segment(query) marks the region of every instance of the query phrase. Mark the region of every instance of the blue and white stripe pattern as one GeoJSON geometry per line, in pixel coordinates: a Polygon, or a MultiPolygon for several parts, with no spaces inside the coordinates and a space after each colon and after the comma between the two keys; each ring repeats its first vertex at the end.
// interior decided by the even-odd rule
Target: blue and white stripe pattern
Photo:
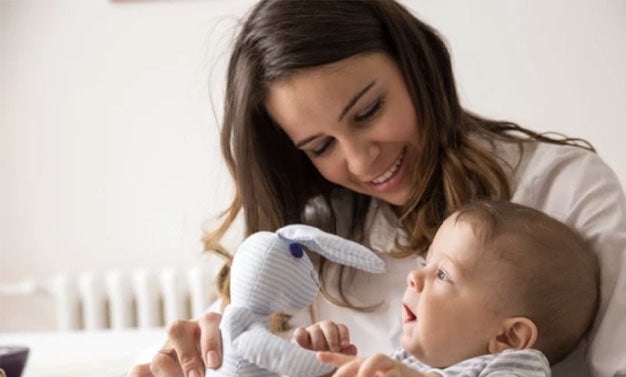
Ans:
{"type": "Polygon", "coordinates": [[[235,255],[231,269],[231,282],[230,290],[232,303],[252,308],[254,313],[266,315],[281,311],[305,307],[314,300],[319,291],[317,274],[310,260],[306,257],[295,259],[289,251],[287,243],[277,237],[275,233],[261,232],[248,237],[240,247],[235,255]]]}
{"type": "Polygon", "coordinates": [[[551,377],[551,371],[549,362],[543,353],[535,349],[513,350],[506,350],[500,353],[483,355],[463,361],[449,367],[443,369],[433,368],[419,361],[405,350],[401,349],[392,354],[392,358],[403,363],[416,370],[426,373],[434,372],[444,377],[509,377],[513,376],[518,377],[551,377]]]}
{"type": "Polygon", "coordinates": [[[306,307],[317,297],[319,290],[319,279],[314,267],[307,255],[301,252],[296,244],[301,244],[333,261],[372,272],[384,272],[384,262],[370,250],[354,242],[323,232],[316,228],[303,225],[291,225],[280,229],[277,233],[261,232],[253,234],[242,243],[234,257],[231,269],[231,303],[225,310],[220,326],[224,351],[222,366],[216,371],[207,370],[207,376],[253,377],[287,375],[293,377],[316,376],[328,373],[333,370],[332,366],[320,362],[313,351],[306,350],[271,333],[269,329],[269,315],[277,312],[306,307]]]}
{"type": "Polygon", "coordinates": [[[385,269],[385,264],[377,255],[367,248],[355,242],[349,241],[333,234],[326,233],[315,227],[304,225],[292,225],[281,228],[276,232],[280,238],[286,241],[297,242],[304,245],[330,260],[334,262],[354,267],[364,271],[375,273],[382,273],[385,269]]]}
{"type": "Polygon", "coordinates": [[[222,365],[217,371],[207,370],[207,376],[225,376],[274,377],[278,375],[299,376],[318,376],[331,372],[334,368],[317,360],[315,352],[303,349],[270,332],[269,327],[269,317],[256,315],[248,309],[229,305],[224,312],[221,325],[224,357],[222,365]]]}

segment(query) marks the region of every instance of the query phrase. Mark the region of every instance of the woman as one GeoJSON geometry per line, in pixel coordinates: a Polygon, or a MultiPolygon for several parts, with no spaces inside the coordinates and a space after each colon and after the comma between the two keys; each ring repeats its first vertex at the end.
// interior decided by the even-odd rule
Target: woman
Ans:
{"type": "MultiPolygon", "coordinates": [[[[615,175],[589,148],[573,139],[551,139],[511,123],[488,120],[463,109],[459,103],[447,48],[436,32],[393,1],[343,1],[331,2],[273,0],[259,2],[248,16],[236,40],[229,65],[222,136],[222,152],[234,178],[236,194],[221,227],[207,238],[207,250],[221,250],[218,241],[242,209],[245,215],[245,234],[276,229],[288,223],[307,223],[359,241],[382,253],[388,265],[387,273],[376,277],[349,271],[323,260],[319,261],[325,299],[319,299],[310,313],[293,313],[290,326],[305,326],[313,320],[328,319],[346,323],[361,354],[390,351],[397,346],[401,324],[396,314],[406,274],[415,267],[414,257],[423,255],[441,221],[461,205],[477,197],[505,198],[543,211],[578,229],[593,245],[600,258],[602,273],[601,307],[591,333],[587,364],[583,355],[587,345],[584,341],[566,360],[555,367],[554,374],[609,376],[626,369],[624,358],[614,356],[626,354],[624,326],[617,322],[626,305],[615,298],[615,292],[626,289],[626,278],[618,278],[626,263],[626,199],[615,175]]],[[[137,366],[131,374],[139,376],[203,376],[205,365],[216,368],[220,361],[219,314],[209,313],[195,321],[178,321],[169,327],[167,343],[149,365],[137,366]]],[[[311,337],[312,348],[328,347],[320,333],[311,337]]],[[[221,285],[227,303],[227,270],[221,285]]],[[[277,330],[285,329],[283,324],[277,316],[277,330]]]]}

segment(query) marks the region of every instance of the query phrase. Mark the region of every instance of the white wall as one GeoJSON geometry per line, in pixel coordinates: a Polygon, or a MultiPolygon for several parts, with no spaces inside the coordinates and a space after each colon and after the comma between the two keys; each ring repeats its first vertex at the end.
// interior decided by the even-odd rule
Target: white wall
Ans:
{"type": "MultiPolygon", "coordinates": [[[[219,157],[216,116],[220,117],[223,67],[234,22],[252,4],[251,0],[122,1],[96,0],[0,0],[0,281],[14,281],[30,275],[43,280],[61,271],[103,270],[116,267],[183,265],[198,261],[202,225],[227,205],[232,184],[219,157]],[[211,107],[209,93],[213,93],[217,116],[211,107]]],[[[404,3],[442,32],[450,44],[464,104],[480,113],[514,121],[533,129],[558,131],[590,140],[626,184],[622,147],[626,131],[626,2],[618,0],[595,2],[585,0],[477,1],[408,0],[404,3]]],[[[49,298],[11,299],[0,297],[0,331],[51,329],[54,323],[49,298]]]]}
{"type": "MultiPolygon", "coordinates": [[[[44,280],[59,272],[74,272],[90,269],[101,271],[111,268],[154,267],[189,264],[197,260],[201,251],[201,225],[227,206],[232,184],[218,152],[217,124],[210,105],[209,82],[212,70],[218,71],[211,77],[216,106],[220,109],[223,78],[219,57],[228,55],[228,43],[236,18],[253,2],[205,1],[10,0],[0,2],[0,251],[0,281],[11,281],[30,275],[44,280]]],[[[53,327],[54,322],[50,315],[43,318],[41,309],[20,312],[36,305],[50,309],[50,299],[24,300],[0,298],[0,330],[53,327]]]]}

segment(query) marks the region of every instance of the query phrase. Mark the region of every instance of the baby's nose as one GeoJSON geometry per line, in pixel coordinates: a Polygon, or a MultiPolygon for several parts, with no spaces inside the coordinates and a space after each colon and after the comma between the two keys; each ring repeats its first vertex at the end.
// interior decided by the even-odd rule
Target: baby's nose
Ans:
{"type": "Polygon", "coordinates": [[[419,292],[421,292],[423,288],[423,270],[421,269],[415,269],[408,274],[407,279],[407,286],[411,288],[415,289],[419,292]]]}

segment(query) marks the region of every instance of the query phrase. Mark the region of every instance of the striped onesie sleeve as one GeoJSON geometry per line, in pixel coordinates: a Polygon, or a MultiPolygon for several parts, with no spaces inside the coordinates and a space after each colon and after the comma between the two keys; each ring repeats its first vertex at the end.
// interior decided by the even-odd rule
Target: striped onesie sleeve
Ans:
{"type": "Polygon", "coordinates": [[[396,360],[401,362],[416,370],[426,373],[434,372],[444,377],[551,377],[551,371],[548,360],[543,353],[535,349],[515,350],[506,350],[501,353],[484,355],[465,360],[449,367],[441,369],[431,367],[419,361],[404,349],[400,349],[390,356],[396,360]]]}

